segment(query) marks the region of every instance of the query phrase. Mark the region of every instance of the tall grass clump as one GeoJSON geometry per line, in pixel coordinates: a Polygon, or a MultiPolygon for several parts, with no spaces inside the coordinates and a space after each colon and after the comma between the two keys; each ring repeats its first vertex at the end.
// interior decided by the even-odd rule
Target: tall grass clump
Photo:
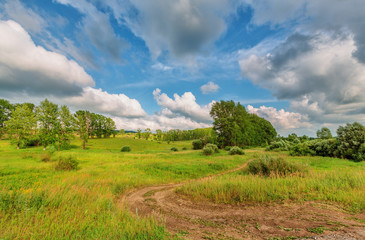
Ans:
{"type": "Polygon", "coordinates": [[[255,159],[248,163],[248,172],[255,175],[268,176],[284,176],[296,174],[303,174],[308,171],[308,167],[304,165],[290,162],[282,158],[278,157],[274,157],[270,155],[262,155],[257,159],[255,159]]]}
{"type": "Polygon", "coordinates": [[[70,156],[60,156],[58,161],[55,167],[56,170],[60,171],[64,170],[68,171],[73,170],[77,170],[78,168],[79,162],[74,156],[68,155],[70,156]]]}
{"type": "Polygon", "coordinates": [[[121,152],[130,152],[131,151],[131,147],[129,146],[124,146],[121,148],[121,152]]]}
{"type": "Polygon", "coordinates": [[[244,149],[239,148],[241,147],[234,146],[229,149],[229,154],[232,155],[243,155],[245,154],[243,150],[244,149]]]}

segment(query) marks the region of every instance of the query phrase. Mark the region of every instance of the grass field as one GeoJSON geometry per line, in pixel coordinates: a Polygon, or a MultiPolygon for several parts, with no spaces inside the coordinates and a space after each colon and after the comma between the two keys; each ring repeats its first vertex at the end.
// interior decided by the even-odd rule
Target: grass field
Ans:
{"type": "Polygon", "coordinates": [[[201,151],[192,151],[191,142],[161,143],[130,138],[90,139],[84,152],[80,147],[82,142],[76,139],[73,143],[74,147],[69,150],[55,153],[52,158],[56,159],[61,155],[74,155],[79,161],[79,171],[55,171],[56,161],[42,162],[40,159],[44,152],[41,147],[37,147],[18,150],[7,141],[0,140],[0,239],[149,239],[162,239],[168,236],[164,227],[159,225],[152,219],[137,219],[128,212],[125,207],[118,204],[118,200],[125,191],[143,186],[177,182],[213,174],[242,164],[247,158],[228,156],[225,152],[211,157],[202,156],[201,151]],[[126,153],[120,152],[121,146],[129,145],[133,151],[126,153]],[[170,150],[173,146],[179,148],[177,153],[170,150]],[[188,150],[181,150],[184,146],[188,150]]]}
{"type": "MultiPolygon", "coordinates": [[[[145,186],[180,182],[185,180],[199,178],[237,167],[263,153],[260,149],[246,150],[246,156],[232,156],[223,151],[212,156],[205,156],[199,151],[192,150],[190,141],[170,143],[140,140],[124,137],[105,139],[90,139],[85,150],[81,150],[81,141],[75,139],[72,143],[74,147],[69,150],[54,153],[53,160],[61,156],[73,155],[80,162],[78,171],[55,171],[56,161],[42,162],[40,159],[44,152],[41,147],[37,147],[18,150],[6,140],[0,140],[0,239],[171,239],[165,228],[153,219],[132,216],[119,200],[126,191],[145,186]],[[121,146],[130,145],[132,152],[120,152],[121,146]],[[177,147],[180,151],[172,152],[171,147],[177,147]]],[[[177,191],[196,199],[227,203],[240,204],[247,201],[253,202],[322,200],[338,203],[354,211],[365,211],[365,162],[357,163],[346,160],[316,157],[290,157],[284,153],[271,153],[309,166],[309,171],[306,176],[272,177],[267,178],[250,175],[245,171],[233,173],[203,181],[191,182],[177,191]]]]}

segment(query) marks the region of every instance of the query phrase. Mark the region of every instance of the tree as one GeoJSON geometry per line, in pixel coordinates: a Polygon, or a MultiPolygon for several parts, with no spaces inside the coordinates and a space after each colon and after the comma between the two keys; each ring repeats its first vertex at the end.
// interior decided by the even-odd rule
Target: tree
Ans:
{"type": "Polygon", "coordinates": [[[339,150],[342,156],[346,158],[355,160],[356,161],[361,161],[365,159],[365,128],[361,123],[355,122],[351,124],[347,123],[345,127],[341,126],[338,128],[337,132],[339,144],[339,150]]]}
{"type": "Polygon", "coordinates": [[[40,130],[39,134],[40,140],[45,149],[48,145],[53,144],[57,141],[57,136],[59,120],[58,119],[59,115],[58,114],[58,105],[51,102],[46,99],[45,100],[41,102],[37,109],[37,116],[39,123],[40,130]]]}
{"type": "Polygon", "coordinates": [[[25,105],[21,105],[16,107],[16,108],[13,112],[11,118],[7,121],[5,123],[9,132],[11,138],[12,138],[18,149],[22,146],[26,145],[26,142],[31,135],[31,134],[33,130],[36,126],[36,118],[34,112],[27,106],[25,105]]]}
{"type": "Polygon", "coordinates": [[[89,112],[88,111],[84,111],[80,110],[75,113],[75,126],[79,134],[79,135],[83,142],[82,145],[82,147],[85,151],[86,146],[86,142],[88,141],[90,127],[91,121],[91,117],[89,112]]]}
{"type": "Polygon", "coordinates": [[[319,130],[318,130],[316,134],[318,138],[323,139],[328,139],[332,138],[332,135],[330,129],[326,127],[323,127],[319,130]]]}
{"type": "Polygon", "coordinates": [[[69,146],[69,142],[72,137],[72,134],[74,130],[74,124],[75,120],[68,107],[64,105],[60,108],[58,115],[59,115],[59,120],[57,126],[57,132],[58,150],[61,150],[61,148],[66,148],[69,146]]]}
{"type": "Polygon", "coordinates": [[[260,145],[269,143],[277,134],[271,123],[264,119],[259,117],[256,115],[247,113],[246,109],[239,103],[235,103],[232,101],[220,101],[213,104],[210,114],[214,120],[213,125],[213,130],[216,132],[218,145],[221,147],[228,146],[260,145]]]}
{"type": "Polygon", "coordinates": [[[5,122],[9,120],[10,118],[11,113],[14,108],[14,107],[9,101],[2,99],[0,99],[0,140],[5,131],[5,122]]]}
{"type": "Polygon", "coordinates": [[[163,136],[162,130],[158,129],[156,131],[156,137],[157,141],[161,141],[162,139],[162,134],[163,136]]]}
{"type": "Polygon", "coordinates": [[[142,130],[139,128],[138,127],[137,132],[136,134],[138,139],[140,139],[142,134],[141,135],[142,130]]]}
{"type": "Polygon", "coordinates": [[[146,128],[144,133],[143,134],[144,138],[147,140],[148,140],[151,134],[151,129],[150,128],[146,128]]]}

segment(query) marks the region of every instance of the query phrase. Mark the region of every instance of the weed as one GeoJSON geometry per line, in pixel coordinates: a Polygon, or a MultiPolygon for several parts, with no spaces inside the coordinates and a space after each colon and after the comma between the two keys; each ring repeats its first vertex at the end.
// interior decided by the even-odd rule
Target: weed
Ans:
{"type": "Polygon", "coordinates": [[[316,234],[320,234],[324,233],[325,228],[323,227],[318,227],[316,228],[309,228],[307,229],[308,231],[316,234]]]}

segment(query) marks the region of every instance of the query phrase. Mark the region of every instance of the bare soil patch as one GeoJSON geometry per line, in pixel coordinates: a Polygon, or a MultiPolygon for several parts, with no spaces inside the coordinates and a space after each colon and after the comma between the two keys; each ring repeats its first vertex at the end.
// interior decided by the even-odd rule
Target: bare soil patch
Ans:
{"type": "MultiPolygon", "coordinates": [[[[335,240],[339,239],[356,240],[365,239],[365,214],[354,214],[345,211],[341,208],[333,205],[316,202],[306,202],[300,203],[288,202],[280,204],[265,204],[249,203],[238,206],[223,204],[217,204],[209,202],[195,202],[187,197],[175,193],[174,189],[185,183],[146,187],[127,194],[122,198],[122,204],[126,203],[129,209],[138,216],[153,216],[163,222],[171,233],[186,239],[288,239],[301,239],[308,238],[312,239],[335,240]]],[[[211,177],[239,170],[247,166],[244,163],[241,167],[218,174],[211,177]]]]}

